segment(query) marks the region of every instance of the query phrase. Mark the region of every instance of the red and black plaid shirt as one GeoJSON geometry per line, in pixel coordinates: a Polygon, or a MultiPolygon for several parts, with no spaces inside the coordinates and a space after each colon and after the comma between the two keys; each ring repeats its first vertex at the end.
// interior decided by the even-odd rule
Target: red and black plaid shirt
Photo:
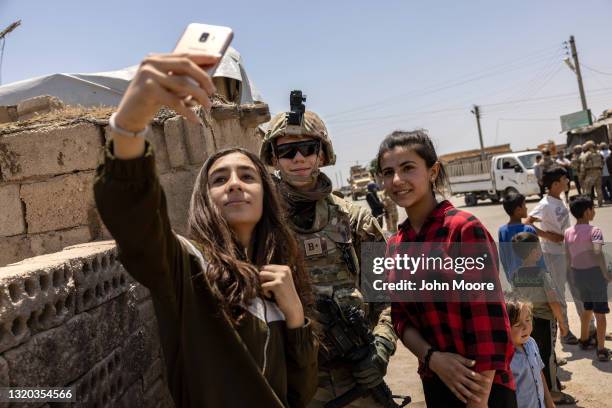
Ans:
{"type": "MultiPolygon", "coordinates": [[[[475,371],[479,372],[495,370],[494,382],[514,390],[516,386],[509,366],[514,350],[510,334],[510,326],[501,290],[498,290],[499,294],[493,297],[499,301],[490,301],[491,297],[485,302],[462,301],[452,302],[392,302],[392,321],[396,332],[401,339],[405,327],[416,328],[427,342],[439,351],[456,353],[476,361],[475,371]]],[[[428,217],[418,233],[411,227],[408,220],[401,225],[398,232],[387,241],[388,256],[395,256],[401,251],[400,243],[413,242],[444,242],[449,246],[459,244],[473,244],[486,245],[491,255],[492,266],[484,269],[481,279],[496,282],[496,288],[500,288],[497,265],[497,252],[495,244],[489,233],[475,216],[467,212],[459,210],[447,201],[441,201],[428,217]]],[[[434,374],[419,363],[419,374],[424,378],[430,377],[434,374]]],[[[402,279],[391,271],[389,280],[402,279]]]]}

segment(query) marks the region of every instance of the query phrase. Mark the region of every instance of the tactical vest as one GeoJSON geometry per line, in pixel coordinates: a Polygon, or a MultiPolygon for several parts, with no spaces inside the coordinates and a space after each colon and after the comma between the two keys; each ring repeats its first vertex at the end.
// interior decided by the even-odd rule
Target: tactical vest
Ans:
{"type": "Polygon", "coordinates": [[[584,166],[587,171],[589,170],[593,171],[594,170],[600,171],[603,167],[603,158],[599,153],[593,152],[589,152],[585,157],[584,162],[584,166]]]}
{"type": "Polygon", "coordinates": [[[309,229],[302,229],[292,223],[291,227],[296,234],[296,238],[303,255],[306,269],[310,276],[313,290],[316,295],[330,296],[336,299],[339,304],[364,308],[363,298],[359,290],[359,263],[352,238],[352,234],[349,213],[342,210],[348,203],[332,194],[316,203],[314,225],[309,229]]]}

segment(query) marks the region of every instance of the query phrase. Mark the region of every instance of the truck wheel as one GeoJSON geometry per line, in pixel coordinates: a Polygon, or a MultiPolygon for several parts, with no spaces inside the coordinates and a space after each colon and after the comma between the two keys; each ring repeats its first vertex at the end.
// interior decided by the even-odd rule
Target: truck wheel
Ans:
{"type": "Polygon", "coordinates": [[[465,203],[467,207],[476,206],[477,204],[477,199],[476,195],[472,194],[466,194],[465,197],[465,203]]]}

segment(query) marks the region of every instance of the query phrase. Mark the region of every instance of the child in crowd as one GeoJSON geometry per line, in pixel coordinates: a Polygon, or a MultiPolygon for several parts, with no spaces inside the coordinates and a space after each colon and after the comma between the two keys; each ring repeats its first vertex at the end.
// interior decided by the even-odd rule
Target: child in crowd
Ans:
{"type": "MultiPolygon", "coordinates": [[[[565,190],[569,181],[566,170],[560,167],[553,167],[543,173],[543,182],[549,193],[543,197],[533,210],[529,214],[526,223],[531,225],[535,222],[540,222],[540,228],[534,227],[542,243],[542,251],[546,266],[559,293],[559,300],[562,306],[563,322],[565,326],[569,327],[567,316],[567,304],[565,298],[565,289],[567,278],[567,270],[563,242],[565,230],[570,227],[569,212],[560,197],[565,190]]],[[[567,335],[561,338],[563,344],[578,344],[578,339],[569,329],[567,335]]],[[[578,293],[575,288],[570,284],[570,291],[575,301],[578,297],[578,293]]],[[[582,315],[582,304],[575,302],[578,314],[582,315]]]]}
{"type": "Polygon", "coordinates": [[[511,327],[511,336],[515,349],[511,364],[512,371],[516,384],[517,408],[547,408],[556,407],[549,390],[544,385],[546,381],[543,370],[545,366],[540,355],[538,346],[535,340],[530,336],[532,331],[532,311],[530,303],[510,299],[505,302],[511,327]]]}
{"type": "Polygon", "coordinates": [[[568,329],[562,318],[562,312],[556,288],[548,272],[537,264],[542,255],[537,235],[527,232],[523,232],[514,236],[512,240],[512,247],[515,253],[522,261],[521,267],[517,269],[513,277],[514,294],[518,298],[528,300],[532,303],[533,329],[533,336],[544,361],[544,376],[548,387],[556,403],[561,404],[573,403],[574,399],[570,396],[560,392],[560,383],[557,376],[557,365],[555,351],[556,330],[558,321],[562,336],[568,333],[568,329]]]}
{"type": "MultiPolygon", "coordinates": [[[[527,219],[527,209],[525,196],[519,193],[509,193],[503,200],[502,204],[505,211],[510,217],[508,223],[503,225],[499,228],[498,235],[500,260],[502,264],[508,282],[511,283],[513,274],[520,266],[522,262],[513,252],[511,245],[512,238],[517,234],[523,232],[528,232],[536,234],[536,229],[531,225],[523,224],[522,219],[527,219]]],[[[538,262],[538,265],[545,269],[544,261],[542,257],[538,262]]]]}
{"type": "Polygon", "coordinates": [[[589,224],[595,218],[595,210],[593,200],[588,196],[574,196],[570,202],[570,211],[577,220],[577,224],[566,230],[564,235],[567,258],[567,263],[571,266],[570,281],[578,288],[580,299],[583,303],[584,310],[581,316],[581,334],[579,344],[582,349],[588,349],[591,344],[589,336],[589,323],[595,313],[596,327],[597,350],[596,354],[599,361],[609,361],[611,355],[610,350],[604,346],[606,326],[606,316],[610,311],[607,299],[607,292],[608,282],[612,280],[607,268],[602,250],[604,241],[601,229],[589,224]]]}

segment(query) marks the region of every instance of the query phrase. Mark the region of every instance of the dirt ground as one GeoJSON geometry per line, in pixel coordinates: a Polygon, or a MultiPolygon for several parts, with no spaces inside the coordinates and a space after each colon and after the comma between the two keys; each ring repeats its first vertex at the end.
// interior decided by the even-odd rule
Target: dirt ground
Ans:
{"type": "MultiPolygon", "coordinates": [[[[558,340],[556,350],[558,356],[567,358],[568,364],[560,368],[560,379],[566,386],[565,392],[575,397],[579,402],[575,405],[565,405],[569,407],[597,408],[612,407],[612,361],[605,363],[596,361],[594,350],[584,351],[580,350],[578,346],[571,346],[561,345],[558,340]]],[[[410,395],[413,401],[408,407],[425,407],[421,383],[417,373],[417,359],[403,346],[399,345],[397,353],[391,359],[386,380],[394,394],[410,395]]],[[[475,207],[463,208],[477,216],[496,239],[498,227],[506,222],[507,217],[501,205],[484,202],[475,207]]],[[[612,242],[612,206],[608,205],[601,209],[598,208],[594,224],[601,228],[607,242],[612,242]]],[[[569,304],[568,309],[571,331],[578,335],[580,330],[580,322],[574,304],[569,304]]],[[[451,202],[458,207],[464,207],[463,199],[459,197],[452,197],[451,202]]],[[[529,210],[536,205],[538,199],[530,199],[527,204],[529,210]]],[[[612,331],[612,318],[608,315],[608,332],[612,331]]],[[[364,200],[359,200],[357,204],[367,206],[364,200]]],[[[400,208],[400,220],[406,217],[400,208]]],[[[612,342],[608,341],[605,346],[612,349],[612,342]]],[[[572,217],[572,223],[576,222],[572,217]]]]}

